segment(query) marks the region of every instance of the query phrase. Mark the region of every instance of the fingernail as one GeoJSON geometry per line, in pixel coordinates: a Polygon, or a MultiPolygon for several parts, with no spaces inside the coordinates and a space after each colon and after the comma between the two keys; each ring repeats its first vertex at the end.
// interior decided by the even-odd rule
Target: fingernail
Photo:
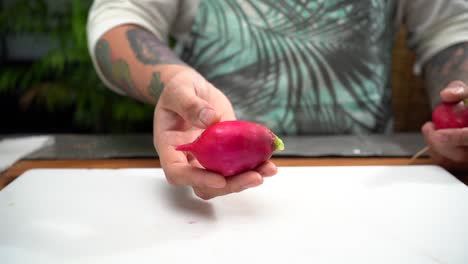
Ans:
{"type": "Polygon", "coordinates": [[[215,188],[217,189],[225,187],[226,182],[221,179],[217,178],[208,178],[206,181],[206,185],[211,188],[215,188]]]}
{"type": "Polygon", "coordinates": [[[278,167],[274,166],[269,168],[267,167],[262,168],[262,170],[258,171],[261,176],[265,177],[269,177],[275,175],[277,172],[277,168],[278,167]]]}
{"type": "Polygon", "coordinates": [[[211,125],[216,117],[216,113],[214,110],[207,108],[205,108],[201,110],[199,116],[199,120],[206,126],[207,126],[211,125]]]}

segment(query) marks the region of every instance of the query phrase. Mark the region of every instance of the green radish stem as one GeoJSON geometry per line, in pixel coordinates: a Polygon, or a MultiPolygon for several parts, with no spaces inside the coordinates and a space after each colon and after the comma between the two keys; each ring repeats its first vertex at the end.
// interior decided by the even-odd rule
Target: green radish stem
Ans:
{"type": "Polygon", "coordinates": [[[274,144],[275,150],[280,151],[284,150],[284,144],[283,142],[278,136],[274,135],[274,144]]]}

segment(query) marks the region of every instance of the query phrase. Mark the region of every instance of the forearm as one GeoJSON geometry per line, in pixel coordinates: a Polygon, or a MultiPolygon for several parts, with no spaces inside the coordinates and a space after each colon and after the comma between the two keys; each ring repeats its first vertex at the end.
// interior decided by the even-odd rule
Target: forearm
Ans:
{"type": "Polygon", "coordinates": [[[165,83],[178,72],[188,67],[163,43],[155,36],[149,32],[141,28],[129,25],[125,25],[113,29],[108,32],[97,42],[95,53],[99,68],[107,80],[130,96],[144,102],[155,104],[157,101],[165,83]]]}
{"type": "Polygon", "coordinates": [[[468,42],[465,43],[457,44],[440,52],[425,64],[424,75],[427,88],[431,101],[433,109],[437,103],[440,102],[440,91],[446,87],[450,82],[459,80],[468,83],[468,42]]]}

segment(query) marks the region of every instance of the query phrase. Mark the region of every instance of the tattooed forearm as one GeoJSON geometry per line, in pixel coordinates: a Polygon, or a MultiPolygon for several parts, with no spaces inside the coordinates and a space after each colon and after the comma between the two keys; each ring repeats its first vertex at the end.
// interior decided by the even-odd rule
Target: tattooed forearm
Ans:
{"type": "Polygon", "coordinates": [[[425,70],[424,72],[426,82],[433,108],[440,100],[439,92],[446,87],[450,82],[458,80],[468,83],[468,43],[464,43],[458,44],[446,49],[435,56],[425,65],[425,70]]]}
{"type": "Polygon", "coordinates": [[[124,59],[119,59],[115,61],[112,61],[111,56],[111,48],[108,42],[104,39],[100,39],[96,47],[96,58],[99,66],[101,70],[107,79],[114,85],[119,88],[123,90],[129,95],[135,98],[140,100],[144,100],[144,98],[135,85],[132,79],[130,72],[128,63],[124,59]]]}
{"type": "Polygon", "coordinates": [[[158,40],[158,38],[151,33],[143,29],[137,28],[132,28],[127,31],[127,38],[134,53],[138,60],[144,64],[148,65],[165,64],[184,64],[173,52],[167,45],[158,40]]]}
{"type": "Polygon", "coordinates": [[[143,102],[155,103],[157,102],[164,87],[162,77],[169,78],[176,72],[186,67],[185,65],[171,50],[168,46],[157,39],[157,37],[144,29],[135,27],[123,26],[111,31],[98,41],[96,48],[95,53],[99,68],[102,72],[105,78],[114,86],[120,89],[128,95],[143,102]],[[121,43],[123,39],[126,45],[120,45],[114,46],[117,42],[121,43]],[[132,50],[130,53],[123,51],[122,48],[132,50]]]}

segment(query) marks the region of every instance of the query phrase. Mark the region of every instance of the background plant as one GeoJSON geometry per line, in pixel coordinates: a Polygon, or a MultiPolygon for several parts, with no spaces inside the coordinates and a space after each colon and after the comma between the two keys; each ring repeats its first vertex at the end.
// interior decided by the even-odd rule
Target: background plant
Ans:
{"type": "MultiPolygon", "coordinates": [[[[49,112],[72,111],[73,123],[83,131],[94,132],[147,132],[151,128],[152,122],[153,107],[139,103],[134,100],[115,94],[103,85],[99,79],[94,69],[87,49],[86,26],[87,15],[92,0],[73,0],[61,2],[59,8],[43,0],[18,0],[4,6],[0,14],[0,32],[3,36],[20,35],[25,34],[35,36],[48,36],[54,43],[48,53],[39,59],[30,63],[22,64],[5,64],[0,72],[0,95],[13,91],[19,94],[19,103],[24,110],[33,106],[43,108],[49,112]]],[[[34,43],[30,43],[30,47],[34,49],[34,43]]]]}

